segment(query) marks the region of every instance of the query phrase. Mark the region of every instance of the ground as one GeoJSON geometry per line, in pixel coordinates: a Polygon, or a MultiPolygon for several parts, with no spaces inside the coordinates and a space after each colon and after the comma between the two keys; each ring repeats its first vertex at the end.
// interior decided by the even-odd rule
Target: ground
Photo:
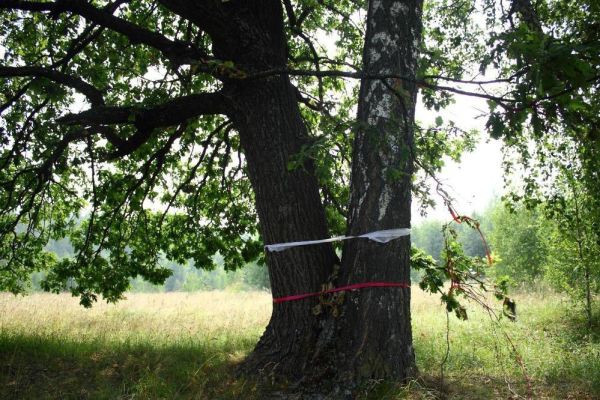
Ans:
{"type": "MultiPolygon", "coordinates": [[[[265,399],[265,391],[282,392],[287,388],[274,387],[235,375],[235,365],[252,349],[268,320],[271,306],[269,293],[216,291],[195,293],[129,294],[127,299],[115,305],[98,304],[91,309],[84,309],[69,295],[34,294],[26,297],[0,294],[0,399],[265,399]]],[[[384,382],[373,382],[363,387],[357,395],[362,399],[486,399],[527,398],[600,399],[600,326],[596,325],[592,334],[577,316],[580,312],[559,295],[546,293],[517,295],[519,318],[515,324],[505,320],[498,325],[491,323],[486,315],[472,306],[469,320],[463,323],[450,316],[450,353],[444,367],[444,382],[440,381],[441,364],[446,351],[446,315],[437,298],[413,289],[413,318],[415,347],[421,378],[404,387],[384,382]],[[505,339],[503,331],[508,334],[522,359],[523,369],[505,339]]]]}

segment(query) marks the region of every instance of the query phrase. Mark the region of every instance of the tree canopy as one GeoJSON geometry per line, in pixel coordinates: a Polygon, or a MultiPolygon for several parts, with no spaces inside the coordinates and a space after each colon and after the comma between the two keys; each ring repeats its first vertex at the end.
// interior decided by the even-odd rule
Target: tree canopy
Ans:
{"type": "MultiPolygon", "coordinates": [[[[222,82],[251,80],[278,74],[292,75],[311,138],[293,160],[288,160],[289,169],[299,167],[305,158],[313,159],[332,234],[344,231],[353,127],[352,110],[356,102],[356,87],[339,78],[365,78],[370,73],[360,69],[364,22],[364,3],[355,1],[285,1],[285,37],[268,39],[285,41],[287,53],[270,55],[284,58],[284,68],[238,64],[239,55],[227,53],[227,42],[251,27],[235,25],[237,2],[206,2],[202,5],[176,1],[94,1],[6,1],[2,3],[2,114],[0,253],[3,262],[2,287],[18,292],[29,273],[40,268],[51,270],[46,288],[59,291],[67,279],[75,279],[77,291],[88,304],[94,292],[115,300],[126,287],[128,277],[139,275],[156,283],[166,278],[167,270],[158,266],[159,255],[181,262],[192,258],[197,266],[212,267],[211,256],[219,252],[231,270],[261,255],[251,188],[245,176],[245,162],[236,133],[228,115],[233,107],[222,82]],[[67,236],[78,253],[74,259],[56,260],[42,249],[47,241],[67,236]]],[[[425,106],[435,110],[448,104],[457,93],[489,99],[488,127],[492,137],[503,138],[508,147],[519,152],[523,168],[552,165],[546,161],[571,143],[577,149],[574,163],[580,166],[591,190],[597,181],[599,49],[598,30],[599,11],[596,2],[570,1],[434,1],[425,3],[424,16],[425,29],[417,80],[425,106]],[[474,67],[487,74],[485,81],[471,75],[474,67]]],[[[458,155],[469,137],[451,122],[439,120],[434,126],[417,129],[417,161],[428,174],[441,168],[441,154],[458,155]]],[[[528,177],[522,196],[533,194],[535,176],[552,176],[551,167],[528,177]]],[[[427,194],[427,188],[416,181],[414,193],[427,194]]],[[[400,81],[398,92],[402,93],[402,77],[378,77],[400,81]]],[[[268,53],[274,47],[267,42],[260,45],[268,53]]],[[[509,159],[507,171],[518,164],[509,159]]]]}

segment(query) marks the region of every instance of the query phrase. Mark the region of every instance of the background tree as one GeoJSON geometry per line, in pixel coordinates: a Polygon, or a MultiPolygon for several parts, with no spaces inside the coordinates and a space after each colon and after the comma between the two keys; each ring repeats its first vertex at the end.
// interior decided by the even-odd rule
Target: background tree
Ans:
{"type": "Polygon", "coordinates": [[[415,226],[411,234],[411,238],[414,245],[434,258],[438,264],[441,262],[441,256],[443,245],[442,222],[435,220],[427,220],[422,223],[415,226]]]}
{"type": "Polygon", "coordinates": [[[511,210],[499,202],[490,210],[493,227],[489,235],[490,243],[494,251],[499,257],[495,265],[495,273],[499,275],[508,275],[514,283],[530,285],[543,277],[548,260],[550,243],[547,238],[550,231],[548,224],[539,212],[531,211],[521,207],[511,210]]]}
{"type": "Polygon", "coordinates": [[[570,165],[556,165],[558,173],[553,182],[550,199],[543,205],[547,215],[552,224],[552,229],[549,239],[552,243],[549,247],[550,253],[547,275],[550,282],[560,290],[568,292],[575,299],[583,303],[588,324],[591,329],[593,318],[593,298],[600,290],[600,265],[598,261],[600,254],[600,238],[597,227],[599,211],[597,198],[595,196],[595,182],[590,182],[586,179],[589,172],[586,167],[578,163],[581,158],[576,156],[575,150],[581,147],[576,144],[565,146],[563,156],[571,158],[570,165]]]}

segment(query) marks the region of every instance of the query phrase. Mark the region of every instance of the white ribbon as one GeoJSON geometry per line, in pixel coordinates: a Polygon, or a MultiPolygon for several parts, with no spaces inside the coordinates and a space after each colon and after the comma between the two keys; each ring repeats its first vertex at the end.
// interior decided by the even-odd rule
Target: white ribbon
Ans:
{"type": "Polygon", "coordinates": [[[282,251],[293,247],[331,242],[356,238],[366,238],[381,243],[386,243],[400,237],[410,235],[410,228],[400,228],[398,229],[393,229],[376,231],[357,236],[338,236],[330,238],[318,240],[302,241],[274,244],[266,245],[265,247],[268,251],[277,252],[282,251]]]}

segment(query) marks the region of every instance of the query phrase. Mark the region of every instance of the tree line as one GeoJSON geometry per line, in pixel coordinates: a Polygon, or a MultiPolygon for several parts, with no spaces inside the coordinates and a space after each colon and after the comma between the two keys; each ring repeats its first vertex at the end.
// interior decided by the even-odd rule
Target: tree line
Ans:
{"type": "MultiPolygon", "coordinates": [[[[207,290],[230,290],[234,291],[253,290],[270,290],[268,272],[264,264],[255,262],[246,264],[243,268],[232,270],[226,270],[222,255],[216,255],[214,261],[214,267],[208,270],[201,267],[197,268],[192,260],[186,263],[179,263],[171,261],[163,257],[160,262],[165,268],[171,271],[170,276],[161,284],[156,284],[148,281],[139,276],[129,279],[129,292],[154,293],[185,291],[189,292],[207,290]]],[[[74,257],[74,251],[68,240],[49,241],[46,249],[58,258],[69,257],[74,257]]],[[[35,292],[43,290],[42,283],[48,271],[38,271],[30,275],[29,290],[35,292]]]]}
{"type": "MultiPolygon", "coordinates": [[[[576,304],[580,305],[591,325],[595,308],[594,299],[600,292],[600,242],[591,227],[590,221],[584,218],[586,211],[579,197],[576,209],[569,210],[566,203],[560,213],[555,209],[556,205],[549,202],[540,204],[535,209],[528,208],[523,204],[508,204],[496,198],[483,212],[472,215],[480,222],[482,230],[492,252],[493,265],[487,270],[487,274],[496,280],[507,279],[513,290],[520,291],[544,290],[548,288],[568,294],[576,304]]],[[[412,235],[413,245],[431,255],[440,266],[443,262],[444,244],[443,227],[448,221],[429,219],[415,226],[412,235]]],[[[458,233],[458,239],[468,256],[483,258],[487,256],[484,240],[476,230],[462,224],[454,226],[458,233]]],[[[418,271],[413,271],[413,280],[421,279],[418,271]]],[[[571,197],[570,202],[575,208],[576,199],[571,197]]]]}
{"type": "MultiPolygon", "coordinates": [[[[514,291],[527,291],[536,288],[543,290],[548,288],[568,294],[576,303],[582,306],[587,318],[591,320],[594,308],[593,300],[600,292],[600,243],[591,241],[592,232],[582,223],[578,231],[576,216],[552,213],[549,203],[530,210],[523,205],[508,205],[497,198],[493,200],[485,210],[473,213],[472,217],[479,221],[484,238],[477,231],[464,224],[455,224],[459,241],[468,257],[486,258],[486,242],[491,250],[494,263],[487,272],[490,277],[497,279],[507,277],[514,291]]],[[[138,277],[130,279],[130,292],[160,292],[226,289],[233,290],[270,290],[267,268],[261,263],[250,263],[237,270],[225,270],[223,256],[217,255],[214,261],[215,267],[211,270],[196,268],[192,262],[182,264],[163,259],[162,264],[172,272],[162,285],[157,285],[138,277]]],[[[432,257],[439,266],[443,264],[444,242],[443,225],[452,221],[428,218],[415,225],[411,234],[412,245],[432,257]]],[[[49,242],[47,249],[58,257],[74,257],[73,249],[67,240],[49,242]]],[[[41,291],[40,283],[45,273],[38,272],[31,275],[31,289],[41,291]]],[[[411,272],[411,281],[418,282],[422,277],[422,273],[414,268],[411,272]]]]}

